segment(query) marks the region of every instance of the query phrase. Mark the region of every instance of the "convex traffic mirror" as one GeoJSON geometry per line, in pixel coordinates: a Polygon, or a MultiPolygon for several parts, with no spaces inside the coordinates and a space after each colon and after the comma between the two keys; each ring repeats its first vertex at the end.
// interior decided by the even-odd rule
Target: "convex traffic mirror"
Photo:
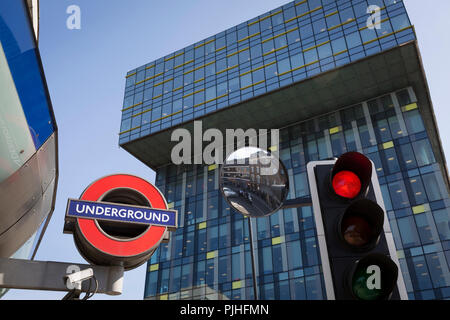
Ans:
{"type": "Polygon", "coordinates": [[[230,154],[225,161],[221,168],[220,175],[220,188],[224,197],[230,206],[242,214],[249,217],[263,217],[274,213],[282,207],[288,193],[289,185],[286,169],[280,160],[272,154],[259,148],[253,147],[244,147],[230,154]]]}

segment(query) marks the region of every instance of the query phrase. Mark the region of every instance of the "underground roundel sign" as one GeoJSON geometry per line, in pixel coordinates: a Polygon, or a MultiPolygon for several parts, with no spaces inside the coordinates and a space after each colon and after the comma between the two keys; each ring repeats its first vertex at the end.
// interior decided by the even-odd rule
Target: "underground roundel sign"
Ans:
{"type": "Polygon", "coordinates": [[[127,270],[135,268],[149,259],[162,241],[168,241],[169,237],[168,231],[174,231],[177,226],[177,211],[169,210],[166,200],[160,191],[152,184],[138,177],[124,174],[117,174],[102,178],[94,182],[86,188],[79,199],[69,199],[67,205],[64,229],[64,233],[72,233],[77,247],[81,255],[89,262],[99,265],[121,265],[127,270]]]}

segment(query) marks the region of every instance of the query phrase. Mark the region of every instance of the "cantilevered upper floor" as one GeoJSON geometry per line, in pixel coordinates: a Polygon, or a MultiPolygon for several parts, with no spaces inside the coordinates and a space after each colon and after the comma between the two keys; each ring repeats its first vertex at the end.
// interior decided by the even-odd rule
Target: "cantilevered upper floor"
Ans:
{"type": "Polygon", "coordinates": [[[208,38],[130,71],[126,74],[126,85],[119,139],[119,144],[128,150],[129,143],[145,137],[150,137],[163,131],[205,116],[267,93],[386,50],[415,39],[415,35],[402,1],[394,0],[297,0],[208,38]]]}

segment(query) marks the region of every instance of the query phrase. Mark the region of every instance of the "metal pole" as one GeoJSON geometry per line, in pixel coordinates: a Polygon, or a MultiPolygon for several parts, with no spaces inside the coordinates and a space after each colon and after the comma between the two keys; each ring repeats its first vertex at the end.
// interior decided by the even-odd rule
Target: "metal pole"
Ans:
{"type": "Polygon", "coordinates": [[[251,254],[252,270],[253,284],[254,294],[254,298],[255,300],[259,300],[257,290],[256,271],[255,264],[255,260],[253,246],[253,237],[251,225],[251,219],[253,219],[249,217],[248,220],[249,231],[250,247],[251,254]]]}

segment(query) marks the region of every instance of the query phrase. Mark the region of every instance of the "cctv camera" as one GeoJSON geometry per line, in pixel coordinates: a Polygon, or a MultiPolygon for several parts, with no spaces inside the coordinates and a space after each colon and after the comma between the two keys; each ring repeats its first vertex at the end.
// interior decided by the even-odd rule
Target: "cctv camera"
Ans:
{"type": "Polygon", "coordinates": [[[68,280],[72,283],[75,283],[84,281],[89,279],[93,277],[94,273],[92,268],[90,268],[64,276],[64,280],[68,280]]]}

